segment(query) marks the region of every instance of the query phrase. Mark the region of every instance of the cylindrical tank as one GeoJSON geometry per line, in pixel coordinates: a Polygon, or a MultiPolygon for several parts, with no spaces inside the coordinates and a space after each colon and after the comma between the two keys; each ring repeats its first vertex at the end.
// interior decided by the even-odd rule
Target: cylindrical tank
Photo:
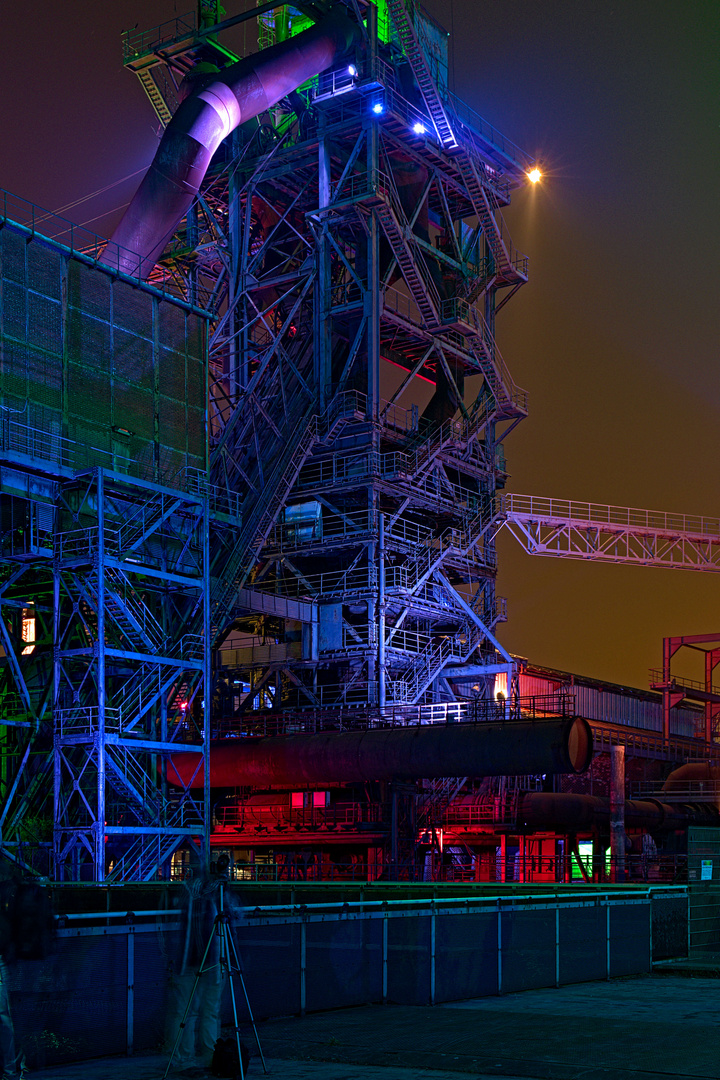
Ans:
{"type": "MultiPolygon", "coordinates": [[[[322,785],[331,782],[359,782],[377,780],[409,780],[450,776],[471,776],[582,772],[592,760],[592,732],[587,722],[579,717],[559,719],[469,724],[430,725],[370,729],[362,731],[223,740],[210,746],[210,782],[212,787],[256,786],[301,787],[322,785]]],[[[176,776],[189,783],[197,763],[194,755],[180,754],[173,756],[167,773],[170,781],[176,776]]],[[[203,785],[204,776],[202,768],[191,782],[194,787],[203,785]]]]}
{"type": "Polygon", "coordinates": [[[317,25],[256,55],[243,59],[221,71],[183,101],[167,126],[153,161],[99,261],[124,273],[147,277],[170,237],[197,194],[211,160],[220,143],[237,127],[271,107],[310,78],[329,67],[349,49],[359,32],[343,5],[337,5],[317,25]]]}

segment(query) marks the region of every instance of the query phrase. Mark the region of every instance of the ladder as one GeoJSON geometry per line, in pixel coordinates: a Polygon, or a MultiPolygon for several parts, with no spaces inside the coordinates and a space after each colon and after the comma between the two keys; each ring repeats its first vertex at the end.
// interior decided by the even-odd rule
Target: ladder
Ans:
{"type": "Polygon", "coordinates": [[[170,122],[172,115],[152,75],[152,69],[147,67],[141,69],[136,72],[145,91],[161,124],[165,127],[170,122]]]}

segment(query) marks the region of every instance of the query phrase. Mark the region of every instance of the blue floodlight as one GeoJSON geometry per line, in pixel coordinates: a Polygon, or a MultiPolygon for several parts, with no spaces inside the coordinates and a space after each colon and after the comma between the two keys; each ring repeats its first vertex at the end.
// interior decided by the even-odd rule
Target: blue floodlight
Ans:
{"type": "Polygon", "coordinates": [[[425,124],[420,121],[418,121],[413,124],[412,129],[413,133],[417,135],[421,135],[426,132],[426,128],[425,124]]]}
{"type": "Polygon", "coordinates": [[[358,69],[354,64],[350,64],[347,69],[350,76],[354,78],[358,76],[358,69]]]}
{"type": "Polygon", "coordinates": [[[372,106],[372,112],[376,115],[381,115],[384,111],[384,104],[381,102],[375,102],[372,106]]]}

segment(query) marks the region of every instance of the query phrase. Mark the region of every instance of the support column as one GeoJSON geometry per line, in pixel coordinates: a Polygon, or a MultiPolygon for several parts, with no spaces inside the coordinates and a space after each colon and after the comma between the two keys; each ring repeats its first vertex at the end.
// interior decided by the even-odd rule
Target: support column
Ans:
{"type": "Polygon", "coordinates": [[[97,570],[97,725],[95,730],[97,765],[97,816],[95,824],[95,882],[102,882],[105,877],[105,849],[104,845],[105,831],[106,732],[105,728],[106,714],[105,639],[105,530],[104,473],[100,467],[97,472],[97,503],[98,537],[97,570]]]}
{"type": "Polygon", "coordinates": [[[385,543],[384,514],[379,513],[378,518],[379,539],[378,552],[378,665],[379,709],[384,709],[386,702],[386,651],[385,640],[386,632],[385,609],[386,604],[385,595],[385,543]]]}
{"type": "Polygon", "coordinates": [[[625,881],[625,747],[621,745],[612,745],[611,750],[610,820],[611,840],[611,858],[613,869],[613,878],[616,883],[621,883],[625,881]]]}

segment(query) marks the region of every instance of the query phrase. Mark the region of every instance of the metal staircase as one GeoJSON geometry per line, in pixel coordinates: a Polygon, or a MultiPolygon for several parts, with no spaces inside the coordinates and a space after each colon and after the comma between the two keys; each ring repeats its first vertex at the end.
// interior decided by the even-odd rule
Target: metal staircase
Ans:
{"type": "Polygon", "coordinates": [[[145,604],[137,595],[123,573],[112,567],[106,567],[105,584],[105,607],[133,651],[140,653],[152,652],[162,654],[166,649],[167,640],[162,628],[145,604]]]}
{"type": "Polygon", "coordinates": [[[499,285],[518,285],[527,281],[526,258],[515,251],[509,237],[502,217],[498,220],[493,210],[486,189],[478,175],[473,159],[465,150],[459,150],[455,158],[476,214],[495,262],[495,283],[499,285]]]}
{"type": "Polygon", "coordinates": [[[421,46],[405,6],[404,0],[388,0],[388,6],[401,43],[410,64],[442,145],[448,150],[457,146],[457,142],[428,66],[421,46]]]}
{"type": "Polygon", "coordinates": [[[160,821],[159,791],[156,784],[139,764],[133,755],[122,747],[109,743],[106,748],[105,763],[110,775],[110,779],[113,789],[127,801],[145,826],[160,821]]]}
{"type": "Polygon", "coordinates": [[[214,562],[221,556],[223,560],[222,575],[215,578],[211,592],[211,643],[214,645],[230,619],[236,604],[238,592],[245,584],[258,556],[259,552],[279,514],[318,435],[318,424],[315,416],[309,412],[298,422],[293,436],[285,446],[280,458],[245,520],[230,552],[224,547],[215,553],[214,562]]]}
{"type": "Polygon", "coordinates": [[[171,121],[172,114],[166,103],[164,98],[157,85],[152,74],[152,68],[145,68],[137,69],[136,73],[146,93],[161,124],[165,127],[171,121]]]}
{"type": "Polygon", "coordinates": [[[466,782],[467,777],[441,777],[424,781],[422,795],[418,798],[417,807],[417,826],[419,830],[435,825],[442,824],[444,816],[466,782]]]}
{"type": "Polygon", "coordinates": [[[439,643],[432,641],[417,657],[411,666],[403,672],[401,680],[389,681],[389,703],[399,703],[417,704],[432,682],[449,663],[465,663],[485,637],[482,631],[473,623],[465,623],[463,629],[465,642],[460,641],[462,634],[456,635],[452,638],[443,638],[439,643]]]}
{"type": "Polygon", "coordinates": [[[378,201],[375,210],[412,297],[419,309],[424,322],[428,329],[437,328],[440,324],[440,299],[427,271],[422,271],[423,257],[413,253],[406,237],[410,232],[409,228],[400,224],[397,214],[402,213],[396,201],[389,194],[389,188],[385,188],[387,201],[378,201]]]}

